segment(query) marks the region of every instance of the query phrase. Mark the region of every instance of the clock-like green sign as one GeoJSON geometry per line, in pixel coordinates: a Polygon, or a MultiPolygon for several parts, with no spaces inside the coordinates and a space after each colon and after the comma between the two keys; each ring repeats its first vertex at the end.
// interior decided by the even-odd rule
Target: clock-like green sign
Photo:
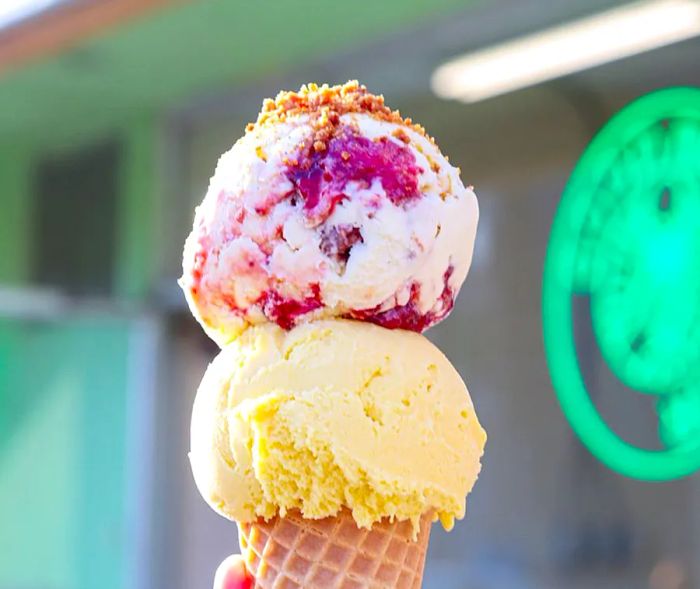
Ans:
{"type": "Polygon", "coordinates": [[[632,103],[611,119],[590,144],[572,174],[555,217],[546,258],[543,289],[543,314],[545,349],[553,383],[563,410],[577,435],[597,458],[621,474],[645,480],[668,480],[689,475],[700,468],[700,88],[672,88],[651,93],[632,103]],[[576,353],[572,307],[573,297],[588,297],[593,331],[603,359],[620,382],[638,392],[655,396],[662,450],[640,449],[622,440],[600,416],[585,387],[576,353]]]}

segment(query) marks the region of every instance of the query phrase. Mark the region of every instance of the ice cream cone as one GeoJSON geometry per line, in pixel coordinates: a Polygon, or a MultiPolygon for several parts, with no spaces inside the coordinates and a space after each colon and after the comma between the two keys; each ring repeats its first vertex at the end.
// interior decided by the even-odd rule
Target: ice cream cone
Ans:
{"type": "Polygon", "coordinates": [[[238,523],[241,551],[258,589],[420,589],[431,525],[436,514],[447,529],[465,514],[465,499],[477,479],[486,438],[462,378],[446,357],[420,333],[447,317],[470,267],[478,214],[477,198],[423,128],[390,109],[355,81],[342,86],[310,85],[265,102],[258,119],[220,160],[185,245],[181,283],[192,312],[222,349],[205,374],[193,407],[190,458],[196,483],[205,500],[220,514],[238,523]],[[284,516],[257,520],[258,515],[283,512],[284,516]]]}
{"type": "Polygon", "coordinates": [[[417,540],[413,541],[413,528],[410,521],[396,522],[385,519],[375,524],[371,530],[358,527],[349,510],[343,510],[337,516],[316,520],[304,519],[299,512],[289,512],[285,516],[238,525],[240,548],[249,569],[256,578],[255,589],[420,589],[432,521],[432,514],[422,516],[417,540]]]}

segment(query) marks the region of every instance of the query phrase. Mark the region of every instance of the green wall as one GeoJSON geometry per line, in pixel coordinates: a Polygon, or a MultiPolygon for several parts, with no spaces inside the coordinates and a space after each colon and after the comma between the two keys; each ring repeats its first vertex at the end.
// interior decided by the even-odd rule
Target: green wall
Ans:
{"type": "Polygon", "coordinates": [[[92,317],[29,324],[5,319],[0,324],[0,533],[0,588],[69,589],[122,588],[126,546],[124,493],[127,483],[125,453],[127,370],[129,323],[118,319],[92,317]]]}
{"type": "Polygon", "coordinates": [[[25,281],[32,251],[29,237],[30,207],[29,193],[31,178],[31,150],[25,147],[6,145],[0,147],[0,284],[16,284],[25,281]]]}
{"type": "Polygon", "coordinates": [[[471,4],[471,0],[355,0],[351,2],[319,2],[315,0],[297,0],[290,2],[275,0],[199,0],[180,3],[86,41],[72,50],[5,75],[0,86],[0,138],[27,138],[43,142],[48,137],[68,141],[88,129],[106,128],[144,109],[160,110],[178,106],[198,96],[296,67],[305,62],[322,61],[339,51],[389,35],[398,30],[436,19],[471,4]]]}
{"type": "MultiPolygon", "coordinates": [[[[123,312],[87,311],[80,300],[72,311],[48,318],[10,317],[4,309],[0,290],[0,547],[0,589],[116,589],[125,587],[131,524],[126,520],[127,472],[127,402],[129,343],[138,320],[124,317],[123,312]]],[[[124,145],[119,182],[114,302],[138,312],[158,277],[160,130],[157,118],[145,112],[114,131],[124,145]]],[[[39,156],[65,148],[37,142],[32,146],[0,148],[0,287],[29,287],[32,250],[32,162],[39,156]]],[[[88,145],[99,137],[85,134],[75,145],[88,145]]]]}

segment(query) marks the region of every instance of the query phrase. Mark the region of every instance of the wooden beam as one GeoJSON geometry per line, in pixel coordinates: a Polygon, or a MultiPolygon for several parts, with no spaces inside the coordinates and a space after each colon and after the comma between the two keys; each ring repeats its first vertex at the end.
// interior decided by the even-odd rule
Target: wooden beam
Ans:
{"type": "Polygon", "coordinates": [[[183,3],[187,0],[74,0],[65,4],[61,4],[4,30],[0,30],[0,76],[30,63],[54,56],[79,46],[87,41],[121,25],[162,8],[183,3]]]}

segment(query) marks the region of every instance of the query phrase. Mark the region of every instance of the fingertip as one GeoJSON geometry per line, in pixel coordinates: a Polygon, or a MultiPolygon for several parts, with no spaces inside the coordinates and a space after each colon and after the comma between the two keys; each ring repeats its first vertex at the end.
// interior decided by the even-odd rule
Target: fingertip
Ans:
{"type": "Polygon", "coordinates": [[[254,579],[248,571],[241,555],[231,555],[223,561],[217,570],[214,582],[214,589],[253,589],[254,585],[254,579]]]}

